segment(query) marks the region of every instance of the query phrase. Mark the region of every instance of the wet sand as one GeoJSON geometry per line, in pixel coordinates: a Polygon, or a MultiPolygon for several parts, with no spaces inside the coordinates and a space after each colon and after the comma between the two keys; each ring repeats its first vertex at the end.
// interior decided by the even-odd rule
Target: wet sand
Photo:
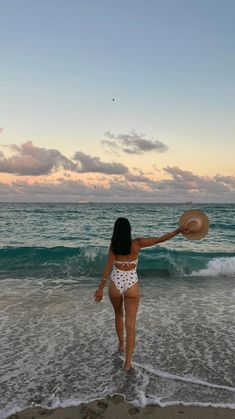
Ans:
{"type": "Polygon", "coordinates": [[[94,401],[87,404],[83,403],[78,406],[73,406],[64,408],[48,409],[37,407],[27,409],[9,416],[8,419],[40,419],[44,418],[57,419],[123,419],[127,418],[138,419],[144,418],[149,419],[210,419],[214,418],[219,419],[235,419],[235,410],[227,408],[198,407],[190,406],[184,406],[180,405],[163,408],[155,405],[150,405],[143,408],[138,408],[129,403],[127,403],[121,395],[114,395],[101,400],[94,401]]]}

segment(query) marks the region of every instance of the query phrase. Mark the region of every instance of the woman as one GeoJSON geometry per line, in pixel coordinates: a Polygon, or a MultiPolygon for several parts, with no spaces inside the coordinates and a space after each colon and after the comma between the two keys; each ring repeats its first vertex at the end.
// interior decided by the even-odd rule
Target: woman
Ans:
{"type": "Polygon", "coordinates": [[[123,303],[124,301],[125,317],[126,339],[126,357],[124,365],[125,370],[131,369],[131,361],[135,343],[135,332],[136,318],[140,297],[140,293],[136,269],[137,265],[139,252],[142,248],[149,247],[168,240],[180,233],[190,231],[188,227],[181,227],[160,237],[143,238],[131,239],[131,227],[129,221],[125,218],[118,218],[115,223],[107,260],[100,285],[96,291],[94,297],[96,302],[100,302],[103,297],[103,290],[110,275],[109,292],[109,297],[114,309],[115,315],[115,321],[116,331],[119,341],[119,350],[124,353],[123,318],[123,303]]]}

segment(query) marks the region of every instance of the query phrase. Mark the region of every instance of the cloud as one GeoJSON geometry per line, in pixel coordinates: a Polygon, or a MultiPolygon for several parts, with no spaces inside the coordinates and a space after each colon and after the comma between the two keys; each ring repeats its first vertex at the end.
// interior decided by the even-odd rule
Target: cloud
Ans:
{"type": "Polygon", "coordinates": [[[19,145],[6,146],[15,154],[7,159],[0,150],[0,171],[19,175],[38,176],[53,173],[58,169],[63,169],[63,177],[60,171],[56,181],[39,182],[34,179],[29,181],[17,179],[10,184],[0,183],[0,199],[4,201],[12,200],[17,201],[59,201],[63,202],[86,199],[101,202],[183,202],[187,201],[200,202],[235,202],[235,176],[225,176],[218,174],[212,177],[206,176],[200,176],[188,170],[184,170],[176,166],[167,166],[162,169],[169,177],[164,179],[154,179],[153,174],[144,172],[136,168],[131,171],[121,163],[111,162],[104,162],[98,157],[93,157],[80,151],[76,152],[71,160],[57,150],[36,147],[29,141],[19,145]],[[84,183],[81,179],[73,180],[73,173],[91,173],[90,178],[85,181],[90,184],[84,183]]]}
{"type": "Polygon", "coordinates": [[[92,157],[80,151],[76,152],[73,158],[74,160],[78,161],[80,166],[77,170],[77,171],[81,173],[88,172],[97,172],[107,174],[117,174],[121,175],[126,173],[128,172],[128,168],[122,164],[113,162],[113,163],[102,162],[99,157],[92,157]]]}
{"type": "Polygon", "coordinates": [[[163,170],[168,173],[172,176],[172,180],[166,180],[165,184],[169,186],[170,185],[171,189],[181,191],[187,191],[193,195],[197,196],[197,195],[205,198],[212,196],[220,198],[220,194],[233,193],[235,192],[235,177],[225,177],[217,175],[211,178],[207,176],[200,176],[196,175],[189,171],[183,170],[178,167],[171,167],[167,167],[163,170]],[[225,179],[228,181],[225,183],[225,179]]]}
{"type": "Polygon", "coordinates": [[[222,183],[223,184],[233,187],[235,190],[235,176],[227,176],[217,175],[213,178],[217,181],[222,183]]]}
{"type": "Polygon", "coordinates": [[[120,147],[117,143],[116,141],[106,140],[102,140],[101,143],[105,146],[107,146],[108,151],[113,153],[117,155],[119,155],[118,151],[120,148],[120,147]]]}
{"type": "Polygon", "coordinates": [[[101,161],[99,157],[92,157],[80,151],[77,151],[72,159],[68,158],[55,149],[47,149],[34,146],[32,142],[28,141],[19,146],[14,144],[12,145],[5,146],[15,153],[15,154],[7,159],[0,150],[0,172],[31,176],[47,175],[54,171],[58,170],[60,168],[69,171],[81,173],[90,172],[97,172],[110,175],[111,174],[116,174],[120,175],[128,172],[128,168],[122,164],[113,162],[111,163],[101,161]]]}
{"type": "Polygon", "coordinates": [[[9,185],[5,185],[0,183],[1,201],[15,201],[22,202],[26,201],[45,202],[76,202],[85,200],[103,202],[103,201],[110,202],[136,201],[140,197],[146,199],[153,199],[153,193],[146,191],[141,187],[137,185],[130,185],[125,182],[126,181],[120,182],[114,179],[111,179],[108,186],[98,185],[87,186],[83,181],[59,178],[57,183],[49,183],[35,182],[32,184],[27,181],[18,179],[9,185]]]}
{"type": "Polygon", "coordinates": [[[0,197],[1,201],[33,201],[70,202],[87,200],[97,202],[185,202],[189,201],[198,202],[235,202],[235,176],[230,176],[226,177],[218,175],[211,177],[199,176],[189,171],[183,170],[177,167],[168,167],[163,170],[170,175],[170,179],[153,180],[143,175],[134,175],[128,172],[124,175],[114,176],[111,175],[105,185],[99,184],[98,180],[89,185],[79,179],[75,180],[61,177],[57,179],[57,183],[49,182],[30,182],[18,179],[9,185],[0,183],[0,197]]]}
{"type": "Polygon", "coordinates": [[[129,172],[125,174],[125,178],[128,182],[139,183],[143,183],[150,186],[156,185],[157,182],[152,180],[146,176],[145,176],[141,174],[137,174],[137,175],[130,172],[129,172]]]}
{"type": "Polygon", "coordinates": [[[11,157],[5,158],[2,152],[0,152],[0,172],[13,173],[19,175],[28,175],[35,176],[48,174],[62,166],[66,170],[75,170],[76,168],[75,164],[70,160],[61,154],[58,150],[35,147],[31,141],[27,141],[19,146],[17,145],[6,146],[16,153],[11,157]]]}
{"type": "Polygon", "coordinates": [[[163,143],[157,140],[151,140],[145,138],[145,134],[137,134],[134,130],[128,134],[120,134],[116,136],[109,131],[106,132],[105,135],[108,139],[102,141],[102,144],[108,147],[112,151],[116,153],[119,149],[126,153],[133,154],[141,154],[147,152],[153,151],[161,153],[167,151],[168,147],[163,143]]]}

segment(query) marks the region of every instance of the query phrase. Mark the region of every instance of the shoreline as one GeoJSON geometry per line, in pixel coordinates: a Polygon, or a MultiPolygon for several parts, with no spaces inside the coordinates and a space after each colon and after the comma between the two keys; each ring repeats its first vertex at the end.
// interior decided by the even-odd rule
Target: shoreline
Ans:
{"type": "Polygon", "coordinates": [[[137,407],[125,400],[124,396],[116,394],[117,395],[109,396],[103,399],[97,399],[87,403],[82,403],[78,406],[60,407],[52,409],[37,407],[28,408],[5,417],[5,419],[39,419],[43,418],[58,419],[123,419],[127,418],[138,419],[144,418],[149,419],[176,419],[180,418],[201,419],[211,419],[215,418],[220,419],[233,419],[235,414],[235,410],[230,408],[212,407],[188,406],[181,404],[165,407],[161,407],[158,405],[148,405],[145,407],[137,407]]]}

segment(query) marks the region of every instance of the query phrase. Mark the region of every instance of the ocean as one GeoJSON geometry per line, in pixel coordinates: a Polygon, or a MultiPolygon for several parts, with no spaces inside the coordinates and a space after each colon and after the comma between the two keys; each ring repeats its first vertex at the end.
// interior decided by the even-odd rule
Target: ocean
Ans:
{"type": "Polygon", "coordinates": [[[0,417],[4,418],[17,410],[36,405],[52,407],[73,405],[114,394],[123,394],[127,400],[138,406],[155,403],[164,406],[180,403],[194,405],[230,407],[235,409],[235,204],[175,204],[31,203],[0,203],[0,417]],[[208,235],[200,241],[190,241],[179,235],[171,240],[141,251],[138,266],[141,299],[138,313],[136,346],[133,358],[133,370],[128,374],[122,369],[123,357],[118,354],[113,311],[106,288],[103,301],[99,304],[95,303],[93,296],[101,277],[115,219],[121,216],[129,218],[132,228],[132,237],[159,236],[176,228],[181,214],[187,209],[200,209],[206,212],[210,220],[210,229],[208,235]]]}

